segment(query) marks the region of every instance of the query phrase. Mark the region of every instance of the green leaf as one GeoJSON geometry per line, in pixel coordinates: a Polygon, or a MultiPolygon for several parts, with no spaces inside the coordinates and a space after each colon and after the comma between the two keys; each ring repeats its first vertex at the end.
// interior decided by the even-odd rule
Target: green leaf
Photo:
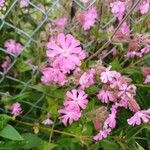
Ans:
{"type": "Polygon", "coordinates": [[[23,147],[23,149],[31,149],[37,147],[42,143],[42,139],[40,139],[37,135],[30,133],[27,133],[23,134],[23,137],[26,142],[26,143],[23,147]]]}
{"type": "Polygon", "coordinates": [[[120,150],[120,148],[118,144],[113,141],[108,140],[104,140],[100,142],[102,143],[101,144],[104,150],[120,150]]]}
{"type": "Polygon", "coordinates": [[[91,86],[90,87],[86,89],[87,94],[94,94],[98,92],[99,91],[99,87],[95,85],[91,86]]]}
{"type": "Polygon", "coordinates": [[[4,114],[0,114],[0,130],[2,130],[6,125],[8,121],[12,119],[10,116],[4,114]]]}
{"type": "Polygon", "coordinates": [[[20,141],[24,139],[22,137],[14,127],[8,124],[7,126],[3,128],[4,129],[0,131],[0,136],[4,138],[8,138],[7,139],[20,141]]]}
{"type": "Polygon", "coordinates": [[[118,57],[116,57],[111,63],[112,68],[113,70],[117,70],[118,71],[122,69],[121,65],[118,59],[118,57]]]}

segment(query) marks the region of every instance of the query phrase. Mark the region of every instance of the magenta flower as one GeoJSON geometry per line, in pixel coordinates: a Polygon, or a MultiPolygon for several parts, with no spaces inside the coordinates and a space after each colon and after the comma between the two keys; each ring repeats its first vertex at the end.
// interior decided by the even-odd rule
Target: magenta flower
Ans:
{"type": "Polygon", "coordinates": [[[79,107],[79,108],[82,107],[80,108],[85,109],[87,104],[88,104],[88,101],[87,96],[88,96],[83,90],[79,90],[73,89],[70,93],[69,91],[66,93],[67,99],[64,104],[66,106],[70,107],[71,106],[72,108],[72,105],[75,105],[79,107]]]}
{"type": "Polygon", "coordinates": [[[150,120],[150,109],[146,110],[142,110],[135,113],[131,118],[127,120],[128,124],[133,126],[135,125],[139,125],[143,122],[142,121],[145,123],[148,123],[150,120]]]}
{"type": "Polygon", "coordinates": [[[53,68],[49,67],[45,68],[42,70],[43,77],[42,75],[41,79],[42,83],[47,84],[57,84],[55,83],[62,85],[64,85],[66,81],[66,77],[65,74],[64,74],[58,69],[53,68]]]}
{"type": "Polygon", "coordinates": [[[48,116],[48,118],[42,121],[42,124],[46,125],[50,125],[54,123],[53,122],[48,116]]]}
{"type": "Polygon", "coordinates": [[[150,83],[150,75],[147,75],[144,82],[145,84],[150,83]]]}
{"type": "Polygon", "coordinates": [[[12,39],[10,39],[5,42],[5,47],[7,51],[13,54],[17,55],[21,53],[23,49],[22,45],[14,40],[12,39]]]}
{"type": "Polygon", "coordinates": [[[124,15],[126,7],[125,9],[125,3],[120,1],[116,1],[112,3],[110,3],[111,11],[115,17],[117,17],[119,20],[123,20],[122,19],[124,15]]]}
{"type": "Polygon", "coordinates": [[[89,10],[81,12],[77,17],[78,18],[80,22],[83,27],[84,30],[88,30],[93,26],[94,26],[95,23],[97,18],[98,17],[97,12],[95,7],[91,8],[89,10]]]}
{"type": "Polygon", "coordinates": [[[107,129],[101,130],[97,135],[92,138],[96,141],[99,141],[103,139],[104,138],[106,138],[111,131],[111,129],[109,128],[107,129]]]}
{"type": "Polygon", "coordinates": [[[61,17],[63,18],[59,18],[55,20],[54,19],[54,24],[59,28],[64,28],[66,26],[67,22],[67,17],[61,17]]]}
{"type": "Polygon", "coordinates": [[[0,0],[0,10],[4,7],[6,0],[0,0]]]}
{"type": "Polygon", "coordinates": [[[48,57],[52,60],[52,66],[59,69],[63,72],[65,73],[69,73],[77,67],[81,65],[81,60],[82,60],[86,57],[86,53],[81,49],[80,45],[80,41],[76,40],[73,36],[69,34],[65,35],[62,33],[60,33],[55,39],[51,39],[47,44],[47,52],[46,52],[48,57]]]}
{"type": "Polygon", "coordinates": [[[104,83],[111,82],[113,79],[113,77],[114,79],[117,73],[116,71],[110,71],[111,66],[107,68],[106,67],[105,71],[101,72],[100,77],[101,81],[104,83]]]}
{"type": "Polygon", "coordinates": [[[59,118],[66,127],[67,123],[71,124],[75,121],[79,120],[79,119],[81,116],[81,112],[78,106],[77,108],[76,105],[72,107],[66,107],[62,109],[58,110],[58,111],[61,115],[59,118]]]}
{"type": "Polygon", "coordinates": [[[20,0],[20,6],[21,8],[28,7],[29,4],[29,0],[20,0]]]}
{"type": "Polygon", "coordinates": [[[106,90],[102,89],[102,91],[101,89],[97,95],[98,99],[102,101],[104,103],[108,103],[109,101],[113,101],[111,102],[115,101],[115,98],[111,91],[106,90]]]}
{"type": "Polygon", "coordinates": [[[139,9],[141,14],[145,14],[148,13],[150,6],[149,0],[144,0],[146,1],[142,1],[144,2],[140,5],[139,9]]]}
{"type": "Polygon", "coordinates": [[[83,73],[79,80],[80,85],[84,88],[88,88],[89,87],[95,83],[94,76],[96,72],[95,73],[95,69],[91,69],[88,71],[83,73]]]}
{"type": "Polygon", "coordinates": [[[10,109],[11,109],[11,114],[15,116],[17,116],[21,114],[22,112],[21,104],[17,102],[13,104],[12,105],[10,109]]]}

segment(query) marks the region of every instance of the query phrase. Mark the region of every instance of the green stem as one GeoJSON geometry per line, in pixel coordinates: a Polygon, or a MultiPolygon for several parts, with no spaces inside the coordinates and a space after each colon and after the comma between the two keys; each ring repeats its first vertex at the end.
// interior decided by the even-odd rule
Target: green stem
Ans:
{"type": "MultiPolygon", "coordinates": [[[[53,130],[53,132],[61,134],[66,135],[80,139],[81,138],[88,138],[88,139],[92,137],[88,136],[85,136],[77,135],[70,133],[62,131],[56,130],[55,130],[51,128],[40,126],[39,127],[40,129],[48,132],[52,132],[53,130]]],[[[34,127],[34,124],[30,123],[17,120],[15,120],[13,121],[19,124],[26,125],[27,126],[34,127]]]]}

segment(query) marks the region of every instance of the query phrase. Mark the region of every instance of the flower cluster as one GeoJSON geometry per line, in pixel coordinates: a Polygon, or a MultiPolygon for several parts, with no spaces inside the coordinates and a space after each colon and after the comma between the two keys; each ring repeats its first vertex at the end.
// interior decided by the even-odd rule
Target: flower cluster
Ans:
{"type": "Polygon", "coordinates": [[[67,125],[67,123],[71,124],[73,121],[77,121],[81,116],[81,110],[86,108],[86,106],[88,103],[87,95],[83,90],[77,89],[73,89],[72,91],[68,91],[66,94],[66,98],[64,104],[64,108],[59,110],[58,112],[61,114],[60,119],[63,123],[65,125],[67,125]]]}
{"type": "Polygon", "coordinates": [[[146,54],[150,53],[150,47],[145,47],[140,50],[138,51],[128,51],[126,55],[125,56],[125,57],[130,58],[138,57],[142,57],[146,54]]]}
{"type": "MultiPolygon", "coordinates": [[[[78,82],[80,86],[79,88],[78,90],[72,90],[72,93],[68,92],[67,93],[67,99],[64,103],[65,108],[64,109],[59,111],[61,113],[66,114],[60,117],[60,118],[65,125],[67,124],[67,119],[70,118],[69,124],[70,123],[77,120],[81,117],[81,113],[76,107],[76,103],[79,109],[80,108],[85,109],[85,108],[87,104],[86,96],[84,96],[84,92],[83,90],[81,96],[77,96],[79,92],[79,89],[82,90],[85,89],[98,82],[101,82],[101,89],[97,95],[98,99],[103,103],[108,103],[112,104],[111,108],[110,109],[110,113],[103,122],[102,126],[98,134],[93,139],[97,141],[107,137],[110,132],[115,128],[117,123],[116,121],[118,109],[121,107],[128,109],[136,114],[145,113],[150,111],[142,111],[141,112],[140,107],[134,98],[134,97],[136,93],[136,86],[130,82],[132,82],[132,80],[131,79],[127,77],[120,74],[119,72],[111,70],[111,66],[107,68],[103,67],[97,67],[93,68],[92,68],[85,72],[79,73],[78,74],[78,82]],[[75,99],[75,96],[76,97],[80,98],[79,99],[75,101],[79,103],[77,103],[69,99],[75,99]],[[74,116],[75,118],[72,117],[74,116]]],[[[149,115],[148,117],[147,115],[145,120],[145,115],[142,115],[138,117],[134,117],[134,116],[130,119],[128,121],[129,125],[134,125],[134,121],[138,121],[138,119],[143,119],[146,123],[147,119],[149,120],[149,115]]],[[[77,72],[81,72],[80,68],[79,70],[78,68],[77,72]]]]}
{"type": "Polygon", "coordinates": [[[95,7],[94,7],[92,8],[91,8],[86,11],[81,12],[77,17],[83,27],[84,30],[88,30],[95,24],[97,17],[98,17],[97,12],[95,7]]]}
{"type": "Polygon", "coordinates": [[[10,39],[6,41],[4,45],[4,46],[8,52],[13,54],[18,55],[22,52],[23,48],[21,44],[12,39],[10,39]]]}
{"type": "Polygon", "coordinates": [[[47,44],[47,49],[46,54],[49,59],[49,67],[44,68],[42,72],[43,74],[41,81],[46,84],[53,83],[57,83],[61,85],[63,85],[66,81],[66,75],[70,73],[74,70],[79,66],[81,65],[81,60],[85,59],[86,58],[86,54],[84,50],[80,47],[80,41],[76,40],[71,34],[64,35],[66,34],[60,33],[55,37],[51,38],[49,42],[47,44]]]}
{"type": "Polygon", "coordinates": [[[118,18],[118,20],[122,20],[123,17],[125,13],[126,7],[125,6],[125,2],[118,1],[114,1],[116,2],[110,3],[111,11],[116,18],[118,18]]]}

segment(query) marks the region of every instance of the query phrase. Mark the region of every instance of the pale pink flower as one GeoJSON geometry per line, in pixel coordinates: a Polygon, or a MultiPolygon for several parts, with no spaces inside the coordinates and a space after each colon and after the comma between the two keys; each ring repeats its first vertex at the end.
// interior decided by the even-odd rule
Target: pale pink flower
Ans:
{"type": "Polygon", "coordinates": [[[140,5],[139,9],[141,14],[145,14],[148,13],[150,6],[150,1],[148,0],[147,0],[143,1],[144,2],[140,5]]]}
{"type": "Polygon", "coordinates": [[[54,24],[59,28],[64,28],[67,24],[67,17],[62,17],[60,18],[59,18],[55,20],[54,19],[54,24]]]}
{"type": "Polygon", "coordinates": [[[50,67],[46,67],[48,68],[44,68],[42,71],[43,76],[41,78],[42,83],[47,84],[51,84],[55,83],[56,85],[56,83],[62,85],[64,85],[66,81],[66,75],[62,73],[59,69],[52,68],[50,67]]]}
{"type": "Polygon", "coordinates": [[[11,64],[11,60],[9,56],[7,56],[6,55],[5,60],[1,65],[1,67],[2,67],[4,72],[7,71],[7,70],[11,64]]]}
{"type": "Polygon", "coordinates": [[[135,113],[131,118],[127,120],[128,124],[133,126],[135,125],[139,125],[143,122],[142,121],[145,123],[148,123],[150,120],[150,109],[146,110],[142,110],[135,113]]]}
{"type": "Polygon", "coordinates": [[[7,51],[13,54],[17,55],[21,53],[23,49],[22,45],[14,40],[12,39],[10,39],[5,42],[5,47],[7,51]]]}
{"type": "Polygon", "coordinates": [[[79,119],[81,116],[81,112],[79,108],[77,106],[76,108],[76,104],[74,107],[64,107],[63,109],[59,109],[58,111],[61,115],[59,118],[66,127],[67,123],[71,124],[75,121],[79,120],[79,119]]]}
{"type": "Polygon", "coordinates": [[[4,7],[6,0],[0,0],[0,10],[4,7]]]}
{"type": "Polygon", "coordinates": [[[97,17],[98,17],[97,12],[95,7],[91,8],[89,10],[81,12],[77,17],[78,18],[80,22],[83,27],[84,30],[88,30],[95,24],[97,17]]]}
{"type": "Polygon", "coordinates": [[[136,86],[134,85],[133,84],[128,86],[127,84],[121,84],[119,87],[120,92],[119,90],[118,94],[118,98],[119,97],[125,98],[123,97],[127,98],[125,97],[132,98],[133,98],[136,92],[136,86]]]}
{"type": "Polygon", "coordinates": [[[79,0],[83,3],[86,3],[90,1],[88,0],[79,0]]]}
{"type": "Polygon", "coordinates": [[[97,95],[98,99],[102,101],[104,103],[108,103],[109,101],[113,101],[111,102],[115,101],[115,98],[111,91],[106,90],[102,89],[102,91],[101,89],[97,95]]]}
{"type": "Polygon", "coordinates": [[[95,69],[92,69],[88,70],[89,71],[83,73],[79,80],[80,85],[84,88],[88,88],[89,87],[95,83],[94,76],[96,72],[95,73],[95,69]]]}
{"type": "Polygon", "coordinates": [[[116,1],[112,3],[110,3],[111,11],[115,17],[117,17],[119,20],[123,20],[122,19],[124,15],[126,7],[125,9],[125,3],[120,1],[116,1]]]}
{"type": "Polygon", "coordinates": [[[117,73],[116,71],[110,71],[111,67],[111,66],[107,68],[106,67],[105,71],[101,72],[100,77],[101,81],[104,83],[111,82],[113,79],[113,77],[114,79],[117,73]]]}
{"type": "Polygon", "coordinates": [[[15,116],[17,116],[21,114],[22,112],[21,104],[17,102],[11,105],[13,106],[10,107],[11,111],[11,114],[15,116]]]}
{"type": "Polygon", "coordinates": [[[145,84],[150,83],[150,75],[147,75],[144,82],[145,84]]]}
{"type": "Polygon", "coordinates": [[[88,103],[87,95],[88,96],[83,90],[81,90],[77,89],[79,90],[73,89],[71,92],[69,91],[66,93],[67,99],[64,104],[64,105],[69,107],[73,105],[75,105],[82,108],[83,109],[85,109],[88,103]]]}
{"type": "Polygon", "coordinates": [[[116,33],[115,37],[119,37],[128,36],[130,35],[130,29],[127,23],[128,22],[123,22],[123,23],[116,33]]]}
{"type": "Polygon", "coordinates": [[[95,136],[92,138],[96,141],[99,141],[107,137],[108,135],[111,131],[111,129],[109,127],[108,129],[104,129],[102,130],[95,136]]]}
{"type": "Polygon", "coordinates": [[[20,6],[21,8],[28,7],[29,4],[29,0],[20,0],[20,6]]]}
{"type": "Polygon", "coordinates": [[[121,98],[121,99],[117,105],[120,107],[124,107],[126,110],[128,107],[128,99],[125,98],[121,98]]]}
{"type": "Polygon", "coordinates": [[[48,116],[48,118],[42,121],[42,124],[46,125],[50,125],[54,123],[53,122],[48,116]]]}
{"type": "Polygon", "coordinates": [[[80,46],[80,41],[75,39],[71,34],[63,35],[65,34],[61,33],[54,39],[55,38],[50,39],[50,40],[47,44],[47,49],[48,49],[46,53],[49,58],[52,59],[52,66],[59,69],[63,72],[65,73],[69,73],[77,67],[81,65],[81,60],[83,60],[86,56],[86,55],[85,51],[82,50],[80,46]]]}
{"type": "Polygon", "coordinates": [[[104,127],[108,128],[109,127],[112,129],[116,127],[116,113],[111,112],[113,113],[109,114],[108,118],[106,119],[104,123],[104,127]]]}

